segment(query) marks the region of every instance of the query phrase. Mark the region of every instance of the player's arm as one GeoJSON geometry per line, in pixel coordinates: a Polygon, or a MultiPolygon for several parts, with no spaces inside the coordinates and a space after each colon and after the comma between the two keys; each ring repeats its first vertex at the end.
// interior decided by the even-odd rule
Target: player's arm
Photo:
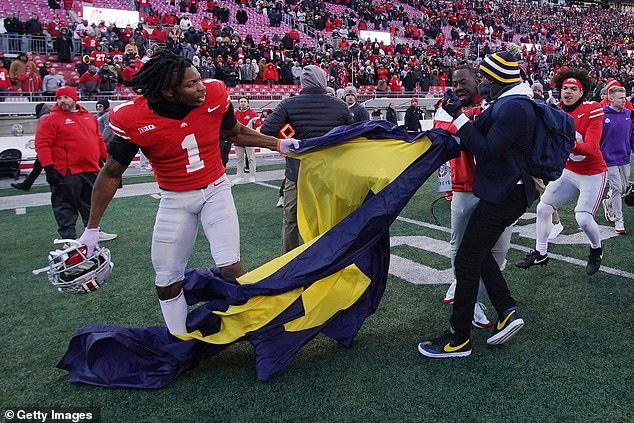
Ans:
{"type": "MultiPolygon", "coordinates": [[[[233,143],[240,146],[262,147],[285,153],[289,150],[287,145],[286,147],[282,144],[288,144],[291,139],[281,141],[276,137],[265,135],[252,129],[248,128],[237,121],[234,114],[232,105],[230,105],[223,117],[220,127],[221,133],[233,143]]],[[[298,144],[297,142],[292,145],[298,144]]]]}

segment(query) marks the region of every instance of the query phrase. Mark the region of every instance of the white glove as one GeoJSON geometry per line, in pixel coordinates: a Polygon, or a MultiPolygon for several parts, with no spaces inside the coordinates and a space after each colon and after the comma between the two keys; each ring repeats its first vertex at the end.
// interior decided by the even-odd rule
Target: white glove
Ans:
{"type": "Polygon", "coordinates": [[[278,146],[279,145],[278,151],[282,154],[287,154],[290,149],[295,149],[299,148],[300,144],[300,141],[296,139],[292,138],[287,138],[289,139],[281,139],[280,138],[278,146]]]}
{"type": "Polygon", "coordinates": [[[87,256],[91,257],[98,243],[99,239],[100,229],[98,228],[86,228],[81,236],[78,240],[78,242],[87,247],[87,256]]]}

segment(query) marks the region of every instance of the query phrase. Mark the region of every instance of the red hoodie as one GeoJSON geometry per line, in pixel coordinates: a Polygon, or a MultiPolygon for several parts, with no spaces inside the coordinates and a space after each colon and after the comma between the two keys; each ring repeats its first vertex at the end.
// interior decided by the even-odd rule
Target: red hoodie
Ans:
{"type": "Polygon", "coordinates": [[[77,112],[67,112],[54,105],[50,113],[40,120],[36,131],[35,144],[38,157],[43,167],[52,164],[62,175],[66,175],[68,169],[73,174],[88,172],[96,172],[100,171],[99,160],[105,160],[107,156],[106,147],[98,127],[97,119],[83,107],[79,105],[77,112]]]}
{"type": "MultiPolygon", "coordinates": [[[[475,168],[475,160],[472,153],[464,150],[462,150],[459,157],[450,160],[452,187],[452,191],[459,192],[473,192],[473,183],[475,168]]],[[[469,117],[475,116],[481,113],[481,107],[482,99],[478,96],[476,98],[473,106],[464,109],[464,113],[469,117]]]]}

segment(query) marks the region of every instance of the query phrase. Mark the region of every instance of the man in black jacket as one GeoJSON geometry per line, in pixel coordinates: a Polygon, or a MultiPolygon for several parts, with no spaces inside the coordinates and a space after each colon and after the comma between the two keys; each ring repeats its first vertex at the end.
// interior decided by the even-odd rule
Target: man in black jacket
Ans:
{"type": "MultiPolygon", "coordinates": [[[[326,89],[326,73],[320,68],[312,64],[303,68],[300,78],[302,89],[299,95],[290,97],[282,101],[266,119],[261,130],[263,134],[276,136],[287,124],[291,126],[295,132],[293,137],[301,140],[323,135],[332,129],[342,125],[349,125],[353,123],[352,115],[344,102],[327,94],[326,89]]],[[[297,225],[297,190],[296,186],[299,168],[299,160],[286,157],[286,165],[283,207],[282,252],[285,253],[299,246],[302,242],[297,225]]]]}
{"type": "Polygon", "coordinates": [[[422,128],[420,122],[423,118],[423,114],[421,110],[418,106],[418,98],[412,98],[410,102],[411,103],[410,107],[406,110],[404,120],[405,129],[409,131],[416,132],[420,132],[422,128]]]}
{"type": "Polygon", "coordinates": [[[499,345],[505,343],[521,329],[524,323],[518,315],[515,302],[491,250],[506,227],[514,223],[526,210],[536,198],[534,183],[526,165],[533,145],[533,132],[536,116],[533,107],[526,98],[529,94],[529,88],[521,83],[519,66],[511,54],[503,52],[487,56],[479,67],[485,79],[480,87],[481,94],[492,105],[472,124],[467,116],[461,113],[460,100],[449,90],[442,103],[443,110],[453,117],[453,135],[458,136],[462,145],[474,154],[476,163],[473,192],[480,200],[469,221],[455,259],[455,271],[457,283],[450,330],[442,336],[419,344],[419,352],[427,357],[436,358],[465,357],[471,354],[470,327],[481,276],[498,316],[498,320],[492,336],[487,339],[488,345],[499,345]],[[496,109],[496,99],[509,96],[505,103],[496,109]]]}

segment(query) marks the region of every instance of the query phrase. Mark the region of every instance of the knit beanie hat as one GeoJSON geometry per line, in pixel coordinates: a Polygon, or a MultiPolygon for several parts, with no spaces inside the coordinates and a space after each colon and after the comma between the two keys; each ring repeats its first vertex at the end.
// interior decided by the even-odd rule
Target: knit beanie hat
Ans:
{"type": "Polygon", "coordinates": [[[538,82],[535,82],[531,87],[532,90],[534,91],[538,91],[542,93],[544,92],[544,89],[542,84],[538,82]]]}
{"type": "Polygon", "coordinates": [[[608,93],[609,93],[610,88],[615,87],[619,87],[621,86],[619,82],[616,80],[612,78],[609,78],[606,82],[605,89],[607,94],[608,93]]]}
{"type": "Polygon", "coordinates": [[[480,69],[488,79],[501,84],[512,84],[521,82],[520,69],[516,60],[509,52],[504,51],[497,53],[487,55],[480,65],[480,69]]]}
{"type": "Polygon", "coordinates": [[[108,110],[110,106],[109,100],[107,99],[100,99],[95,103],[97,104],[101,104],[104,108],[104,112],[108,110]]]}
{"type": "Polygon", "coordinates": [[[58,88],[55,93],[55,99],[56,99],[61,96],[67,96],[71,98],[75,101],[79,100],[78,99],[77,91],[73,88],[68,86],[63,86],[65,87],[58,88]]]}

